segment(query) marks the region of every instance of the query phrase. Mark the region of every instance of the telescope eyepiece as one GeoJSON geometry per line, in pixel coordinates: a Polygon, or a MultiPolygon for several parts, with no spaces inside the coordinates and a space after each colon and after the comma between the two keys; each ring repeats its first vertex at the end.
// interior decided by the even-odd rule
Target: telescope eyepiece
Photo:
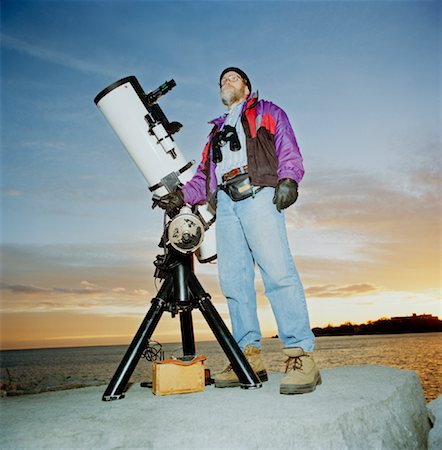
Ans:
{"type": "Polygon", "coordinates": [[[176,86],[176,83],[173,79],[165,82],[156,89],[147,94],[146,95],[146,100],[149,106],[151,106],[158,101],[159,98],[167,93],[176,86]]]}

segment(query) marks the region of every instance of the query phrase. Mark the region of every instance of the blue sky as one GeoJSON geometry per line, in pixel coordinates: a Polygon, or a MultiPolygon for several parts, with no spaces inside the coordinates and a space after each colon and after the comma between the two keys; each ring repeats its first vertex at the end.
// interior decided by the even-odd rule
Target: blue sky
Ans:
{"type": "MultiPolygon", "coordinates": [[[[178,86],[160,101],[169,120],[178,120],[185,126],[175,139],[188,160],[199,158],[210,128],[207,122],[223,112],[217,85],[219,73],[230,64],[242,67],[261,96],[283,107],[291,119],[304,159],[306,171],[297,204],[286,213],[291,247],[306,289],[313,325],[370,320],[385,316],[427,312],[440,315],[440,258],[441,226],[440,191],[441,140],[440,79],[441,10],[438,2],[371,1],[327,2],[267,1],[255,2],[51,1],[5,1],[1,3],[2,211],[2,279],[3,341],[9,345],[34,346],[113,342],[131,335],[155,290],[152,265],[162,227],[162,213],[150,209],[151,200],[144,179],[92,101],[97,93],[118,79],[134,74],[147,92],[173,77],[178,86]],[[77,332],[78,317],[90,318],[91,328],[77,332]],[[116,331],[114,321],[125,316],[132,325],[116,331]],[[45,329],[29,329],[35,318],[48,320],[45,329]],[[64,317],[56,322],[72,325],[58,329],[52,324],[56,313],[64,317]]],[[[227,321],[226,308],[217,284],[216,266],[197,266],[198,275],[227,321]]],[[[257,287],[264,331],[274,335],[274,325],[261,287],[257,287]]],[[[169,321],[159,333],[174,337],[169,321]]]]}

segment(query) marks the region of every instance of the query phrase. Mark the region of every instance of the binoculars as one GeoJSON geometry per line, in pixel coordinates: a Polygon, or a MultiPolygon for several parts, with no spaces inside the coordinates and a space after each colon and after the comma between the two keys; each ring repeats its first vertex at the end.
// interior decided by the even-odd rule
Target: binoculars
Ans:
{"type": "Polygon", "coordinates": [[[236,128],[230,125],[226,125],[218,132],[217,132],[212,140],[213,154],[213,161],[216,163],[220,163],[222,160],[222,154],[221,147],[225,145],[228,141],[230,144],[230,151],[238,151],[241,149],[241,145],[239,139],[236,128]]]}

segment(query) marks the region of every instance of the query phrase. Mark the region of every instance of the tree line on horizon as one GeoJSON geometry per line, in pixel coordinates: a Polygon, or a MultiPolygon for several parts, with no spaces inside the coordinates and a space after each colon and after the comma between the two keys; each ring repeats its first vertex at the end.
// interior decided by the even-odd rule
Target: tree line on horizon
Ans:
{"type": "Polygon", "coordinates": [[[411,333],[434,332],[442,332],[442,322],[438,317],[427,314],[421,315],[412,314],[412,316],[396,317],[387,318],[383,317],[375,321],[371,321],[361,324],[354,324],[349,321],[338,326],[333,326],[330,324],[323,328],[317,327],[312,329],[315,336],[344,335],[370,334],[411,333]]]}

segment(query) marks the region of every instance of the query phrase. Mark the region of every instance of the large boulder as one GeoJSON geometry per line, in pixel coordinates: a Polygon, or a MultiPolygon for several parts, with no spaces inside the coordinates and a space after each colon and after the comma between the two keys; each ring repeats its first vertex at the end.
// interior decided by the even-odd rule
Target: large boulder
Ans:
{"type": "Polygon", "coordinates": [[[199,449],[338,449],[384,449],[413,450],[426,449],[430,425],[422,388],[417,373],[379,366],[352,366],[321,370],[323,383],[314,393],[299,395],[279,395],[279,382],[284,374],[271,372],[268,380],[261,389],[249,390],[237,388],[218,389],[211,386],[200,393],[155,397],[149,389],[134,384],[124,399],[110,402],[102,402],[103,387],[93,387],[74,390],[0,399],[0,411],[2,426],[1,449],[32,448],[96,448],[199,449]]]}

